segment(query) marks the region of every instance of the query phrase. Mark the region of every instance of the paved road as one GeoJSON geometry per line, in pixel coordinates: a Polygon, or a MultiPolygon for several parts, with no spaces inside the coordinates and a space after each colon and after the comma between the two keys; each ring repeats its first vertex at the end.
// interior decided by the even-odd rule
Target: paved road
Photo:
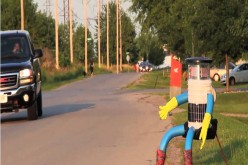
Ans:
{"type": "Polygon", "coordinates": [[[2,165],[101,165],[148,165],[155,164],[155,152],[158,145],[164,132],[164,126],[170,123],[158,121],[157,111],[157,107],[148,102],[142,101],[143,95],[137,92],[123,92],[120,88],[135,80],[140,75],[135,73],[127,73],[118,75],[112,74],[95,76],[95,77],[70,84],[49,92],[43,92],[44,114],[42,118],[35,121],[26,121],[26,110],[16,114],[3,114],[1,117],[1,147],[2,165]]]}

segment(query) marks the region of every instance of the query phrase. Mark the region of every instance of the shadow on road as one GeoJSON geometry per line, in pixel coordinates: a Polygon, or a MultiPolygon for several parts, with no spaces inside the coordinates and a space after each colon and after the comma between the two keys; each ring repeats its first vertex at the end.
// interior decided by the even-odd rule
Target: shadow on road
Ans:
{"type": "MultiPolygon", "coordinates": [[[[75,112],[83,110],[88,110],[94,107],[95,104],[89,103],[85,104],[68,104],[56,105],[48,107],[43,107],[43,116],[37,120],[44,118],[46,118],[61,115],[68,113],[75,112]]],[[[9,122],[23,122],[27,121],[27,112],[26,110],[22,110],[18,113],[13,113],[2,115],[1,116],[1,124],[9,122]]]]}
{"type": "Polygon", "coordinates": [[[74,104],[56,105],[44,108],[43,109],[43,116],[42,118],[50,117],[54,116],[61,115],[68,113],[84,110],[88,110],[93,108],[95,104],[89,103],[85,104],[74,104]]]}

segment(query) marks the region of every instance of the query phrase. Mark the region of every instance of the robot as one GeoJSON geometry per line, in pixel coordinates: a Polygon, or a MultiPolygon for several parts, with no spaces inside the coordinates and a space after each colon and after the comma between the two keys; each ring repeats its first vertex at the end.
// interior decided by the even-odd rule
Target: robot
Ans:
{"type": "Polygon", "coordinates": [[[217,120],[212,118],[214,104],[216,97],[215,91],[212,86],[212,82],[210,78],[210,63],[212,63],[211,59],[203,57],[193,57],[185,59],[188,64],[188,91],[177,96],[172,98],[165,106],[160,106],[159,116],[164,121],[167,117],[169,112],[176,108],[178,106],[187,102],[188,102],[188,121],[184,124],[174,127],[168,130],[165,134],[160,144],[159,149],[157,149],[157,156],[156,165],[164,165],[166,157],[166,151],[169,141],[173,138],[177,136],[181,136],[185,137],[185,144],[183,156],[184,156],[184,165],[192,165],[192,147],[193,139],[199,140],[203,141],[201,143],[200,149],[202,149],[205,143],[206,139],[214,139],[216,134],[217,128],[217,120]]]}

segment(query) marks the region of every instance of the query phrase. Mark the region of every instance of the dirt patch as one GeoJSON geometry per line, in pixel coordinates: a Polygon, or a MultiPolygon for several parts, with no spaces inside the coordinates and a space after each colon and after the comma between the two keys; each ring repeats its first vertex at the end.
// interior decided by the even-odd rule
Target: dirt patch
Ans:
{"type": "Polygon", "coordinates": [[[142,76],[141,76],[134,81],[130,83],[126,86],[121,89],[123,89],[131,87],[137,85],[135,84],[140,84],[145,81],[143,80],[142,76]]]}
{"type": "Polygon", "coordinates": [[[221,113],[221,115],[233,117],[239,117],[244,118],[248,118],[248,114],[240,114],[234,113],[236,114],[232,113],[221,113]]]}
{"type": "MultiPolygon", "coordinates": [[[[176,137],[172,139],[168,145],[167,150],[166,160],[166,164],[173,165],[177,165],[182,163],[183,153],[179,145],[183,140],[184,142],[184,138],[180,137],[176,137]]],[[[142,102],[154,105],[156,110],[159,111],[159,106],[167,104],[166,103],[166,101],[164,97],[157,95],[153,95],[143,94],[139,96],[138,102],[142,102]]],[[[177,108],[173,110],[172,114],[169,115],[166,120],[171,124],[168,124],[166,125],[163,132],[166,133],[166,131],[167,131],[174,126],[173,123],[173,116],[172,118],[173,113],[178,113],[183,111],[185,110],[177,108]]]]}

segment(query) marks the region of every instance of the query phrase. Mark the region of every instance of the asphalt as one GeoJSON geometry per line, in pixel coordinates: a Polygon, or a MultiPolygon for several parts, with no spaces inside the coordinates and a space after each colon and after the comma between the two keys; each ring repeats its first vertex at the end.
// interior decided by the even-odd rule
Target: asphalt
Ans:
{"type": "Polygon", "coordinates": [[[48,92],[43,92],[43,105],[44,113],[43,117],[35,121],[27,121],[25,109],[18,113],[5,114],[1,114],[1,164],[4,165],[93,165],[99,164],[104,165],[147,165],[155,164],[155,152],[165,131],[165,126],[170,126],[170,120],[163,121],[159,120],[157,113],[159,104],[164,103],[163,98],[159,101],[157,98],[149,100],[149,96],[145,95],[140,91],[132,92],[121,89],[121,88],[137,79],[142,74],[133,73],[100,75],[84,80],[78,81],[48,92]]]}

